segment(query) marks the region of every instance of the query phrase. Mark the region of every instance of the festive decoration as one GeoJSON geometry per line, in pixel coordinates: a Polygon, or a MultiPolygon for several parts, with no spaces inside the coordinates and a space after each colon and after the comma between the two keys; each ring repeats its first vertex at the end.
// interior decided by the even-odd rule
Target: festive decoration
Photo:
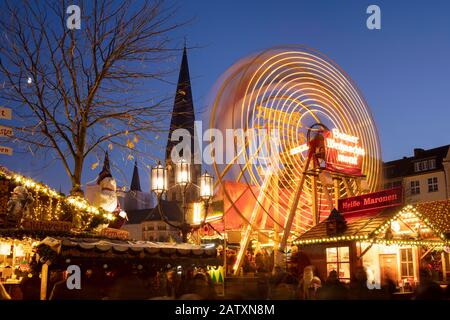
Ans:
{"type": "Polygon", "coordinates": [[[33,197],[24,186],[17,186],[12,193],[11,197],[7,203],[8,209],[7,222],[12,221],[21,224],[25,218],[27,218],[30,214],[30,208],[34,201],[33,197]]]}
{"type": "Polygon", "coordinates": [[[447,213],[450,206],[450,201],[436,201],[434,202],[424,203],[413,206],[409,205],[405,207],[391,217],[384,220],[383,223],[372,232],[364,235],[346,235],[331,237],[325,237],[313,239],[298,239],[292,243],[299,245],[306,245],[346,241],[354,241],[374,243],[387,245],[410,246],[432,246],[443,249],[450,244],[450,239],[448,235],[450,231],[450,227],[449,223],[450,217],[447,213]],[[434,233],[437,238],[425,239],[420,239],[420,232],[413,237],[409,238],[394,239],[386,234],[392,234],[391,226],[394,222],[408,220],[417,219],[418,229],[427,230],[434,233]],[[420,228],[422,224],[427,228],[420,228]]]}
{"type": "Polygon", "coordinates": [[[328,236],[338,235],[344,233],[347,228],[347,223],[344,217],[340,213],[337,209],[333,209],[331,213],[325,222],[326,224],[326,231],[328,236]]]}
{"type": "Polygon", "coordinates": [[[94,205],[103,209],[106,213],[107,211],[106,218],[111,221],[105,221],[105,224],[100,224],[100,220],[98,223],[98,229],[109,227],[120,229],[124,223],[128,219],[127,215],[125,211],[121,210],[120,205],[117,198],[117,186],[116,182],[111,173],[109,161],[109,156],[107,151],[105,154],[104,164],[102,170],[99,174],[97,184],[99,187],[99,191],[95,194],[94,205]]]}
{"type": "Polygon", "coordinates": [[[11,201],[9,205],[11,214],[14,211],[19,213],[21,204],[25,214],[30,215],[35,219],[54,220],[65,221],[63,220],[71,219],[75,226],[80,229],[84,230],[95,226],[92,221],[95,216],[98,223],[106,221],[108,223],[115,221],[116,218],[101,208],[92,206],[83,198],[75,196],[66,197],[55,190],[41,183],[37,182],[32,179],[10,171],[4,167],[0,167],[0,180],[5,179],[11,182],[11,184],[22,188],[14,189],[11,201]],[[32,213],[30,209],[31,200],[30,196],[34,198],[33,208],[32,213]],[[23,203],[23,197],[27,197],[26,203],[23,203]]]}
{"type": "MultiPolygon", "coordinates": [[[[449,216],[443,216],[441,221],[443,221],[442,225],[438,226],[432,223],[429,218],[429,215],[432,214],[436,215],[439,214],[438,212],[428,211],[425,215],[419,212],[416,208],[411,205],[408,205],[390,219],[389,219],[372,233],[376,235],[380,233],[385,233],[387,229],[390,229],[392,222],[396,221],[401,218],[405,216],[409,218],[414,217],[418,218],[421,221],[429,228],[436,231],[436,235],[444,241],[447,241],[446,237],[444,233],[446,231],[450,231],[450,226],[448,226],[449,216]],[[448,229],[443,229],[445,227],[448,229]]],[[[447,206],[449,203],[447,201],[447,206]]]]}

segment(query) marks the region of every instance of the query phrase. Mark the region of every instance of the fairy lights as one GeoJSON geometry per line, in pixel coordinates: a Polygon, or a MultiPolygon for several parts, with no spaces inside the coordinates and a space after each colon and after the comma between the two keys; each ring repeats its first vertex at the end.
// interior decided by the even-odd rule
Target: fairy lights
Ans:
{"type": "Polygon", "coordinates": [[[0,176],[13,181],[18,185],[22,185],[32,191],[36,192],[36,212],[39,216],[34,218],[58,219],[62,213],[61,202],[63,202],[70,206],[75,210],[85,212],[89,214],[88,221],[84,224],[89,224],[93,216],[103,215],[102,217],[110,221],[114,220],[114,216],[100,210],[96,207],[89,204],[85,198],[74,196],[64,197],[55,190],[42,183],[37,182],[30,178],[12,172],[4,168],[0,168],[0,176]],[[49,207],[44,208],[41,199],[40,201],[41,195],[45,195],[51,199],[49,207]],[[43,216],[46,211],[54,212],[49,216],[43,216]],[[56,201],[55,209],[53,211],[53,201],[56,201]]]}
{"type": "Polygon", "coordinates": [[[333,242],[348,241],[368,242],[385,245],[412,246],[432,246],[443,247],[449,245],[449,239],[446,239],[445,232],[449,232],[449,217],[445,215],[448,211],[450,207],[450,201],[437,201],[433,202],[419,204],[415,206],[409,205],[404,208],[390,218],[385,220],[381,225],[372,232],[365,235],[349,235],[334,237],[325,237],[310,239],[302,239],[292,242],[298,245],[307,245],[327,243],[333,242]],[[387,231],[392,228],[392,224],[396,223],[400,220],[407,221],[420,220],[425,226],[419,225],[421,232],[434,232],[438,239],[385,239],[384,236],[387,231]],[[442,219],[436,219],[436,216],[442,216],[442,219]],[[431,220],[435,220],[439,223],[432,223],[431,220]],[[424,213],[422,213],[416,208],[420,208],[424,213]],[[441,211],[432,211],[432,209],[438,209],[441,211]]]}

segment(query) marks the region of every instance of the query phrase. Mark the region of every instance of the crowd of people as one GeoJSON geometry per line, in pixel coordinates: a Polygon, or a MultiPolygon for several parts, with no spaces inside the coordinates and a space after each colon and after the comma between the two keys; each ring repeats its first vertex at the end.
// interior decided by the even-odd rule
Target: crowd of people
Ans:
{"type": "MultiPolygon", "coordinates": [[[[386,276],[380,289],[369,289],[365,267],[357,267],[348,284],[339,279],[338,274],[335,270],[330,271],[327,278],[322,281],[318,275],[314,266],[307,266],[304,270],[302,275],[298,278],[291,273],[286,272],[280,268],[277,269],[272,277],[272,288],[267,297],[269,299],[285,299],[289,300],[293,299],[306,300],[372,300],[395,299],[395,292],[399,292],[394,280],[386,276]]],[[[431,271],[427,269],[420,270],[420,281],[416,289],[409,295],[404,296],[398,295],[399,299],[410,298],[416,300],[450,300],[450,283],[443,289],[437,282],[433,281],[431,271]]]]}
{"type": "MultiPolygon", "coordinates": [[[[202,268],[188,268],[182,271],[176,267],[163,272],[151,271],[143,271],[138,269],[120,268],[112,268],[108,270],[102,270],[102,268],[89,268],[81,275],[81,290],[69,289],[67,285],[67,272],[56,270],[50,272],[48,283],[47,299],[52,300],[135,300],[158,299],[215,299],[216,295],[210,275],[202,268]]],[[[26,278],[19,286],[14,286],[10,293],[0,282],[0,300],[40,300],[41,278],[37,277],[26,278]]]]}
{"type": "MultiPolygon", "coordinates": [[[[210,300],[228,298],[238,299],[301,300],[371,300],[400,298],[404,299],[433,300],[450,299],[450,285],[441,287],[433,278],[430,268],[422,268],[420,272],[419,283],[408,295],[397,295],[398,290],[396,281],[385,274],[381,288],[369,288],[367,273],[364,267],[357,267],[349,279],[341,280],[336,270],[331,270],[325,279],[321,279],[319,272],[301,252],[296,252],[285,267],[274,266],[274,253],[263,248],[255,251],[248,250],[244,257],[241,276],[252,274],[256,282],[256,290],[247,293],[249,286],[236,290],[230,288],[224,297],[218,297],[211,277],[205,268],[195,267],[182,269],[174,268],[162,272],[127,266],[112,268],[97,267],[86,270],[81,277],[82,290],[69,290],[66,283],[67,275],[64,271],[52,271],[49,278],[47,298],[51,300],[117,300],[170,299],[197,300],[206,299],[210,300]]],[[[0,299],[40,300],[40,279],[38,275],[25,277],[21,284],[9,292],[0,284],[0,299]]],[[[227,276],[231,276],[232,269],[236,261],[236,251],[230,250],[226,251],[227,276]]]]}

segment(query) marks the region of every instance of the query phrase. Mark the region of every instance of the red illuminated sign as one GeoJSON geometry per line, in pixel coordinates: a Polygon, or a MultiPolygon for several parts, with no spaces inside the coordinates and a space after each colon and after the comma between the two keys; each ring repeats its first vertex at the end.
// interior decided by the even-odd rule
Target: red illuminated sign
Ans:
{"type": "Polygon", "coordinates": [[[332,131],[328,131],[324,133],[326,148],[326,167],[328,170],[341,172],[346,174],[359,176],[363,173],[361,171],[362,165],[362,159],[365,154],[365,150],[361,147],[360,142],[358,137],[352,136],[341,132],[337,129],[333,129],[332,131]]]}
{"type": "Polygon", "coordinates": [[[384,208],[402,205],[403,203],[403,191],[401,187],[397,187],[399,188],[395,188],[373,193],[357,196],[343,199],[339,199],[338,210],[342,213],[356,212],[367,211],[384,208]]]}

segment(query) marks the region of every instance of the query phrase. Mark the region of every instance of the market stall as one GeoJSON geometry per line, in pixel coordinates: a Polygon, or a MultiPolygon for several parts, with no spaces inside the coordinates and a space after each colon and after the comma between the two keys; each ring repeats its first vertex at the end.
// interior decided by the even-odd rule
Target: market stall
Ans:
{"type": "Polygon", "coordinates": [[[146,273],[155,275],[159,272],[166,272],[174,269],[181,273],[185,270],[194,267],[206,268],[213,266],[219,266],[222,262],[217,256],[216,247],[208,246],[202,246],[183,243],[163,243],[144,241],[135,241],[71,238],[54,238],[48,237],[37,245],[37,258],[42,266],[41,277],[42,281],[41,290],[41,299],[47,299],[48,271],[65,271],[70,266],[77,266],[83,274],[88,270],[102,270],[102,275],[120,269],[128,269],[131,273],[134,269],[140,273],[146,273]]]}
{"type": "Polygon", "coordinates": [[[434,279],[444,284],[448,279],[449,273],[450,223],[450,201],[436,201],[431,202],[405,206],[401,208],[395,207],[369,212],[341,214],[337,211],[332,212],[328,218],[302,235],[294,242],[302,252],[307,254],[312,264],[316,266],[320,276],[325,279],[330,271],[336,270],[341,281],[349,282],[356,268],[362,266],[366,269],[369,288],[378,288],[389,279],[393,280],[402,291],[413,290],[420,280],[419,274],[421,269],[429,268],[433,273],[434,279]]]}
{"type": "MultiPolygon", "coordinates": [[[[65,298],[83,299],[88,298],[99,298],[96,293],[110,287],[112,283],[124,282],[123,287],[113,291],[125,293],[127,289],[139,287],[142,279],[153,281],[157,275],[170,282],[174,279],[173,272],[181,274],[192,268],[203,269],[205,274],[213,267],[220,265],[214,244],[195,246],[186,244],[129,241],[129,232],[120,229],[126,216],[119,210],[108,211],[103,207],[92,206],[84,198],[73,196],[66,196],[50,188],[46,185],[0,167],[0,281],[14,299],[48,299],[55,291],[55,285],[58,284],[65,298]],[[83,290],[74,290],[68,295],[66,282],[72,271],[69,267],[78,268],[83,282],[91,285],[91,291],[83,290]],[[134,276],[135,285],[122,281],[134,276]]],[[[147,294],[146,290],[158,286],[150,283],[141,294],[147,294]]],[[[129,292],[130,298],[134,292],[129,292]]]]}

